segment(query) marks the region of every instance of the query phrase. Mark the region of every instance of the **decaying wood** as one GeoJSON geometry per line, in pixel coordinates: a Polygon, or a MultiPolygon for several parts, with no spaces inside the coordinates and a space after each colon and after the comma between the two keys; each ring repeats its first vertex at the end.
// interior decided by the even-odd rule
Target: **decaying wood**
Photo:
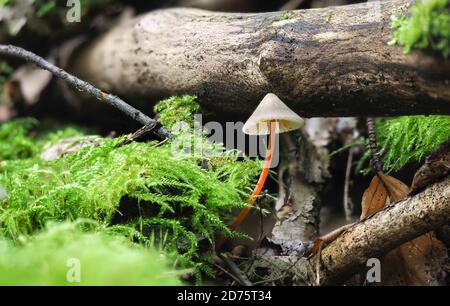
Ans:
{"type": "Polygon", "coordinates": [[[322,283],[328,283],[343,282],[365,264],[368,258],[378,258],[389,251],[402,244],[437,228],[446,223],[450,215],[450,177],[447,177],[442,181],[432,185],[421,193],[385,208],[378,213],[357,224],[350,228],[323,250],[320,257],[322,263],[320,273],[322,283]]]}
{"type": "Polygon", "coordinates": [[[323,186],[324,181],[328,176],[328,159],[324,156],[319,154],[318,150],[306,135],[300,133],[292,135],[283,135],[282,140],[282,144],[284,144],[283,156],[285,160],[280,166],[279,172],[280,190],[277,199],[276,207],[278,220],[272,231],[272,238],[278,240],[291,240],[309,241],[319,233],[319,220],[321,201],[320,192],[323,186]]]}
{"type": "Polygon", "coordinates": [[[72,68],[78,75],[108,90],[124,96],[140,98],[148,105],[152,98],[159,98],[177,94],[196,94],[203,105],[211,109],[246,115],[255,109],[257,102],[268,92],[274,92],[294,110],[303,116],[376,116],[408,114],[450,113],[450,90],[449,81],[450,61],[420,52],[405,55],[401,47],[387,45],[391,32],[390,19],[392,15],[407,14],[413,0],[371,1],[354,5],[295,11],[249,14],[216,13],[202,10],[181,8],[154,11],[117,26],[76,55],[72,68]]]}
{"type": "Polygon", "coordinates": [[[335,120],[327,118],[313,118],[306,121],[304,131],[281,135],[280,147],[281,161],[278,170],[279,189],[275,208],[277,220],[269,236],[269,241],[281,248],[281,254],[301,256],[306,254],[311,246],[311,240],[319,235],[320,213],[324,184],[329,176],[329,154],[327,146],[331,140],[331,134],[335,127],[335,120]]]}
{"type": "Polygon", "coordinates": [[[426,158],[425,162],[417,172],[414,176],[413,181],[411,187],[410,193],[413,194],[417,192],[427,186],[433,182],[438,180],[447,175],[450,174],[450,140],[449,140],[439,146],[435,151],[426,158]]]}
{"type": "Polygon", "coordinates": [[[368,258],[379,258],[408,241],[438,228],[446,223],[450,216],[450,175],[443,180],[434,184],[418,194],[407,198],[393,205],[388,206],[379,212],[350,227],[315,256],[307,260],[303,258],[297,261],[291,256],[282,256],[260,257],[254,261],[253,266],[257,268],[265,268],[279,276],[282,269],[291,263],[295,264],[289,272],[289,277],[293,278],[295,284],[299,285],[306,284],[316,284],[318,276],[320,285],[331,284],[342,284],[353,275],[361,270],[366,265],[368,258]]]}

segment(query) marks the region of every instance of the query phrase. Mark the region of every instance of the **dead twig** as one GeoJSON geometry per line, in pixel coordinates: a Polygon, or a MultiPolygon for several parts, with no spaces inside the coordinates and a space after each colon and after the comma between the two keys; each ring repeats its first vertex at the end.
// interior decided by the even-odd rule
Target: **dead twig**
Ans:
{"type": "Polygon", "coordinates": [[[234,274],[239,280],[239,284],[240,283],[245,286],[253,286],[253,283],[251,282],[250,281],[245,273],[240,269],[239,268],[226,254],[222,254],[220,257],[224,260],[234,274]]]}
{"type": "Polygon", "coordinates": [[[129,144],[141,138],[152,131],[157,127],[158,122],[156,120],[155,122],[148,125],[146,125],[136,131],[118,144],[117,143],[117,147],[121,147],[125,145],[129,144]]]}
{"type": "Polygon", "coordinates": [[[239,278],[234,275],[218,264],[214,263],[214,266],[230,277],[236,282],[241,284],[242,285],[246,285],[244,284],[243,284],[239,278]]]}
{"type": "Polygon", "coordinates": [[[162,126],[155,120],[149,117],[137,109],[133,107],[118,97],[99,89],[91,84],[76,77],[70,74],[64,70],[50,63],[43,58],[29,51],[19,47],[11,45],[0,45],[0,54],[3,54],[17,57],[33,63],[41,68],[50,72],[54,75],[66,81],[80,91],[83,91],[104,102],[118,109],[140,123],[147,127],[158,127],[153,130],[155,134],[162,138],[173,138],[173,136],[167,129],[162,126]]]}
{"type": "Polygon", "coordinates": [[[372,154],[372,160],[371,158],[373,170],[377,173],[382,171],[382,165],[380,161],[378,151],[377,144],[375,127],[373,118],[369,117],[366,119],[368,131],[369,146],[371,150],[372,154]]]}
{"type": "Polygon", "coordinates": [[[350,197],[349,196],[349,187],[350,183],[351,171],[353,160],[353,158],[354,150],[352,146],[349,150],[347,161],[345,176],[344,191],[343,203],[345,214],[346,219],[347,221],[351,221],[352,220],[353,210],[353,204],[350,197]]]}

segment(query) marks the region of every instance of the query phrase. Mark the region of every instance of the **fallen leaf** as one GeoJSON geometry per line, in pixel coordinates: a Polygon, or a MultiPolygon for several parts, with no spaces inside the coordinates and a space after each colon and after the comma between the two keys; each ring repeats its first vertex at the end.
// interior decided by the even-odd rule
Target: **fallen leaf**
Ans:
{"type": "Polygon", "coordinates": [[[97,136],[88,136],[86,137],[70,137],[62,140],[51,146],[42,152],[40,156],[42,159],[48,161],[55,160],[67,154],[73,153],[86,146],[96,146],[99,144],[97,136]]]}
{"type": "Polygon", "coordinates": [[[361,221],[374,214],[380,210],[384,207],[387,199],[387,191],[383,183],[378,176],[374,176],[369,186],[365,191],[363,195],[361,204],[362,212],[360,218],[361,221]]]}
{"type": "Polygon", "coordinates": [[[381,172],[378,172],[377,175],[383,183],[388,192],[388,195],[391,203],[395,203],[403,199],[408,195],[409,191],[409,190],[408,186],[401,181],[391,176],[385,174],[381,172]]]}
{"type": "MultiPolygon", "coordinates": [[[[447,259],[447,251],[445,245],[436,238],[434,233],[430,232],[403,244],[390,252],[383,257],[381,261],[382,271],[382,285],[433,285],[442,284],[444,272],[442,268],[447,259]]],[[[386,200],[385,196],[383,204],[381,195],[383,188],[379,188],[377,196],[375,189],[377,180],[375,178],[379,176],[379,181],[383,184],[391,202],[395,203],[407,197],[409,189],[403,182],[393,177],[380,172],[374,178],[365,193],[367,193],[366,202],[364,195],[362,200],[363,210],[361,218],[365,215],[365,211],[369,211],[373,214],[385,207],[386,200]],[[379,203],[372,199],[372,203],[368,203],[370,198],[375,199],[379,199],[379,203]],[[369,205],[370,207],[364,209],[364,205],[369,205]],[[372,197],[372,192],[375,193],[372,197]]]]}

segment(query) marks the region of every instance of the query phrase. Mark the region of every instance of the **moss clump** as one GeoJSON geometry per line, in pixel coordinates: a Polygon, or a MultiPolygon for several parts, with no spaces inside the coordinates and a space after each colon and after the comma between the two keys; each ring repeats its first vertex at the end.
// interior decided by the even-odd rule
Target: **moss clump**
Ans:
{"type": "Polygon", "coordinates": [[[6,123],[0,125],[0,161],[14,159],[29,158],[37,153],[38,147],[35,142],[29,134],[30,129],[36,125],[38,121],[28,118],[26,119],[20,119],[6,123]]]}
{"type": "Polygon", "coordinates": [[[288,20],[291,18],[291,11],[287,10],[285,11],[283,11],[279,16],[277,20],[277,21],[281,21],[288,20]]]}
{"type": "Polygon", "coordinates": [[[52,123],[44,129],[37,130],[38,121],[32,118],[23,118],[0,124],[0,162],[3,160],[10,160],[30,158],[35,156],[47,147],[52,145],[61,140],[71,137],[82,137],[83,133],[73,127],[66,127],[56,131],[53,131],[48,128],[56,126],[52,123]]]}
{"type": "MultiPolygon", "coordinates": [[[[137,143],[116,147],[124,138],[109,139],[97,138],[95,143],[89,143],[75,152],[52,161],[44,161],[38,156],[46,146],[41,138],[33,148],[33,138],[22,133],[20,137],[26,138],[32,148],[25,154],[9,154],[10,159],[3,161],[0,165],[0,184],[6,190],[8,197],[0,202],[0,235],[18,243],[21,236],[30,236],[44,227],[49,221],[58,222],[83,218],[93,219],[115,232],[128,235],[131,240],[160,245],[167,251],[176,251],[198,269],[206,271],[213,254],[212,247],[205,248],[209,251],[201,251],[199,245],[201,241],[213,246],[215,236],[235,236],[224,223],[231,218],[231,210],[245,206],[253,184],[260,170],[260,162],[250,160],[239,160],[236,152],[226,152],[220,144],[209,145],[208,150],[215,150],[212,157],[182,152],[178,149],[176,140],[161,145],[155,142],[137,143]]],[[[55,142],[58,137],[66,134],[47,134],[45,139],[55,142]]],[[[19,141],[17,146],[11,147],[11,152],[21,151],[22,146],[19,141]]],[[[0,146],[10,139],[5,135],[6,139],[0,138],[0,146]]],[[[28,121],[9,122],[17,126],[28,121]]],[[[179,135],[186,138],[190,140],[191,135],[179,135]]],[[[170,117],[162,112],[161,117],[170,117]]]]}
{"type": "Polygon", "coordinates": [[[154,111],[159,114],[158,119],[165,127],[171,129],[175,123],[181,122],[185,122],[189,125],[193,125],[194,121],[193,114],[194,114],[200,111],[200,107],[196,100],[196,96],[185,95],[180,97],[172,97],[168,99],[161,101],[154,106],[154,111]]]}
{"type": "Polygon", "coordinates": [[[77,152],[53,161],[43,161],[37,158],[4,162],[0,171],[0,184],[7,190],[8,198],[0,204],[0,226],[4,235],[16,241],[21,235],[30,235],[50,221],[74,220],[78,218],[92,218],[106,225],[112,224],[113,219],[124,213],[119,210],[137,211],[133,218],[125,220],[128,225],[137,229],[144,236],[148,230],[162,228],[171,232],[167,243],[168,247],[175,249],[194,261],[201,261],[198,255],[198,241],[203,238],[212,243],[215,235],[233,236],[223,221],[233,208],[244,207],[247,194],[245,189],[256,175],[259,164],[249,161],[245,162],[231,161],[236,166],[225,165],[212,171],[201,168],[198,161],[188,156],[184,157],[174,156],[169,145],[156,147],[154,143],[133,143],[124,147],[116,148],[119,139],[105,140],[96,147],[92,145],[82,148],[77,152]],[[124,197],[134,199],[128,202],[123,201],[124,197]],[[241,175],[238,180],[237,173],[241,175]]]}
{"type": "MultiPolygon", "coordinates": [[[[388,119],[379,119],[375,120],[378,148],[383,166],[385,172],[398,171],[410,162],[420,162],[441,144],[450,139],[450,116],[404,116],[388,119]]],[[[366,139],[356,141],[333,152],[332,155],[339,153],[355,145],[363,145],[367,148],[364,154],[358,162],[355,170],[364,174],[368,174],[371,170],[369,163],[371,156],[371,151],[369,147],[369,141],[366,139]]]]}
{"type": "Polygon", "coordinates": [[[392,21],[392,25],[394,29],[390,44],[398,44],[403,46],[406,54],[413,48],[424,49],[429,48],[441,52],[444,57],[450,56],[450,0],[419,0],[413,5],[410,17],[393,17],[392,21]]]}
{"type": "Polygon", "coordinates": [[[9,241],[0,239],[0,285],[180,285],[179,273],[169,266],[170,261],[157,251],[134,244],[121,237],[108,235],[102,232],[102,228],[95,223],[82,221],[71,223],[64,223],[57,225],[47,226],[46,230],[26,240],[18,245],[14,245],[9,241]],[[79,273],[75,270],[79,263],[79,273]],[[79,282],[72,282],[77,280],[79,274],[79,282]]]}

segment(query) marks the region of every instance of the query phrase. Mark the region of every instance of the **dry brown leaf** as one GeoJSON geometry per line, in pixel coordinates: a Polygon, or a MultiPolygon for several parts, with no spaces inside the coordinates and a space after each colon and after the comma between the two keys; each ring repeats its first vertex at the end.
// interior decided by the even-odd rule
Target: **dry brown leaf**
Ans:
{"type": "Polygon", "coordinates": [[[63,156],[63,155],[73,153],[86,146],[96,146],[99,144],[98,140],[96,136],[92,136],[83,138],[77,137],[70,137],[62,140],[45,149],[41,154],[40,157],[44,160],[48,161],[55,160],[63,156]]]}
{"type": "MultiPolygon", "coordinates": [[[[427,233],[401,245],[387,254],[382,259],[382,285],[420,285],[441,284],[443,271],[442,266],[447,258],[447,253],[445,245],[437,239],[433,233],[427,233]]],[[[403,182],[393,177],[380,172],[372,181],[368,189],[365,191],[362,202],[363,208],[362,219],[370,209],[370,215],[375,213],[383,208],[386,202],[386,196],[383,204],[382,200],[382,187],[376,192],[377,182],[376,177],[379,177],[378,182],[382,182],[389,195],[390,201],[395,203],[403,199],[408,195],[409,189],[403,182]],[[372,199],[380,201],[378,202],[370,203],[368,199],[372,199]],[[371,207],[363,207],[369,205],[371,207]]]]}
{"type": "Polygon", "coordinates": [[[380,210],[384,207],[387,199],[387,191],[384,185],[378,176],[374,176],[369,186],[365,191],[363,195],[361,204],[362,212],[360,218],[361,221],[374,214],[380,210]]]}
{"type": "MultiPolygon", "coordinates": [[[[445,274],[443,266],[447,259],[447,250],[444,244],[435,237],[434,233],[430,232],[405,243],[388,253],[381,259],[382,275],[381,274],[382,283],[377,285],[435,285],[442,284],[445,274]]],[[[360,220],[365,219],[381,210],[386,204],[389,197],[390,202],[396,203],[408,196],[409,187],[401,181],[389,175],[379,172],[372,180],[369,186],[365,191],[362,198],[362,212],[360,220]]],[[[319,253],[321,248],[335,240],[340,235],[352,225],[350,224],[339,228],[323,236],[318,237],[314,242],[310,257],[319,253]]],[[[349,285],[360,284],[365,279],[364,275],[356,275],[346,283],[349,285]]]]}
{"type": "Polygon", "coordinates": [[[437,239],[433,233],[427,233],[401,245],[384,256],[382,260],[382,285],[440,285],[445,284],[445,274],[443,266],[447,260],[447,250],[444,244],[437,239]]]}
{"type": "Polygon", "coordinates": [[[408,186],[401,181],[391,176],[385,174],[381,172],[378,172],[377,175],[383,183],[385,186],[388,192],[389,198],[392,203],[395,203],[403,199],[408,195],[409,191],[409,190],[408,186]]]}

